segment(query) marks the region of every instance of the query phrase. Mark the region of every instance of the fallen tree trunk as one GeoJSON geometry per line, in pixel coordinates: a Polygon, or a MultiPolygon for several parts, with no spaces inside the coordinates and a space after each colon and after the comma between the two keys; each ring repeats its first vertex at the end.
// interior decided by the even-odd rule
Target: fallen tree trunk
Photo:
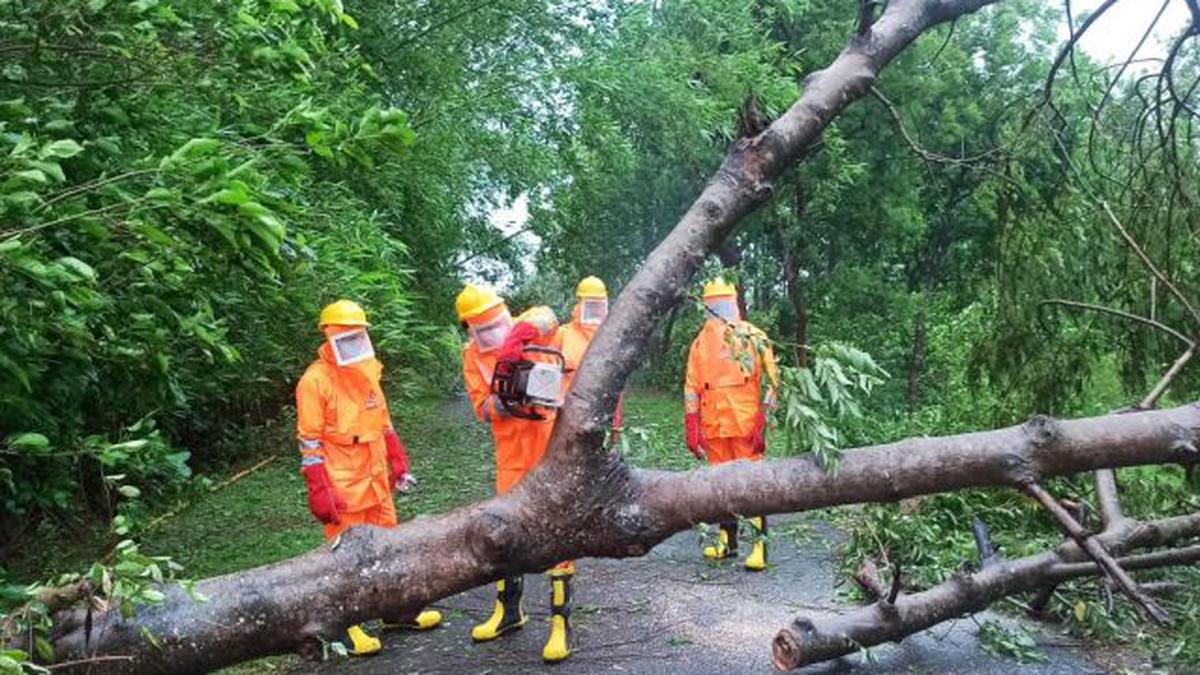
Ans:
{"type": "MultiPolygon", "coordinates": [[[[93,653],[132,656],[131,660],[92,664],[105,672],[158,673],[208,670],[262,655],[309,649],[345,623],[398,613],[513,573],[539,571],[569,557],[623,557],[641,555],[672,534],[700,522],[715,522],[736,514],[792,512],[857,502],[879,501],[985,485],[1018,485],[1027,480],[1112,466],[1194,460],[1192,448],[1200,431],[1200,404],[1173,409],[1066,421],[1038,418],[1026,424],[996,431],[923,439],[848,451],[835,477],[807,457],[769,462],[739,462],[677,474],[631,470],[616,455],[608,455],[600,486],[572,484],[573,477],[590,478],[560,458],[543,463],[512,493],[398,529],[353,528],[337,541],[295,559],[200,582],[195,588],[208,599],[196,604],[179,588],[171,589],[163,605],[143,608],[129,621],[112,611],[93,617],[90,634],[79,611],[61,617],[55,643],[59,660],[79,660],[93,653]]],[[[1025,588],[993,572],[975,585],[1003,594],[1025,588]]],[[[1020,568],[1038,571],[1069,559],[1054,556],[1020,568]]],[[[1158,529],[1142,528],[1148,541],[1157,532],[1179,532],[1180,526],[1168,522],[1158,529]]],[[[1037,586],[1046,580],[1030,571],[1017,576],[1037,586]]]]}
{"type": "MultiPolygon", "coordinates": [[[[1056,550],[1016,560],[1001,560],[974,573],[957,572],[947,581],[923,592],[899,596],[894,603],[880,601],[843,615],[819,620],[801,617],[778,633],[773,643],[773,662],[778,669],[787,670],[839,657],[870,646],[896,641],[942,622],[982,610],[999,598],[1040,588],[1048,582],[1101,573],[1096,563],[1075,563],[1087,556],[1075,543],[1069,543],[1056,550]]],[[[1130,523],[1097,537],[1110,551],[1119,552],[1131,549],[1166,545],[1200,535],[1200,513],[1143,524],[1130,523]]],[[[1185,563],[1196,558],[1196,546],[1168,553],[1157,553],[1123,559],[1133,569],[1185,563]]]]}

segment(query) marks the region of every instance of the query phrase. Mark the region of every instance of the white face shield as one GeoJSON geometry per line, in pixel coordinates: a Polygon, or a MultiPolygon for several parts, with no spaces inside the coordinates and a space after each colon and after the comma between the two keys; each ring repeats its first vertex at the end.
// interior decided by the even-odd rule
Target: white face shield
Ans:
{"type": "Polygon", "coordinates": [[[737,321],[739,318],[739,312],[736,299],[732,297],[723,297],[706,300],[706,305],[711,313],[726,321],[737,321]]]}
{"type": "Polygon", "coordinates": [[[476,326],[470,324],[469,333],[475,341],[480,351],[486,353],[500,348],[512,327],[512,320],[509,312],[505,311],[490,322],[476,326]]]}
{"type": "Polygon", "coordinates": [[[336,363],[340,366],[347,366],[373,358],[375,354],[368,333],[363,328],[350,331],[330,336],[329,341],[332,347],[336,363]]]}
{"type": "Polygon", "coordinates": [[[606,317],[608,312],[608,299],[584,299],[581,301],[580,320],[581,324],[596,326],[602,323],[606,317]]]}

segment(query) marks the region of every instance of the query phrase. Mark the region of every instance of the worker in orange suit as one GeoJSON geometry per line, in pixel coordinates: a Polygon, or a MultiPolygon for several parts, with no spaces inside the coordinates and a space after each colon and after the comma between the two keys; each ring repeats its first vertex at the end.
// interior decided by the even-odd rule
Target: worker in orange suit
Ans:
{"type": "MultiPolygon", "coordinates": [[[[567,371],[564,377],[564,391],[569,391],[575,373],[578,369],[598,327],[603,323],[608,313],[608,297],[606,287],[602,280],[594,276],[588,276],[579,282],[576,289],[576,303],[573,309],[571,321],[559,327],[556,341],[556,345],[564,355],[567,371]]],[[[614,445],[619,444],[622,428],[623,406],[619,398],[613,420],[611,440],[614,445]]]]}
{"type": "MultiPolygon", "coordinates": [[[[557,322],[549,307],[533,307],[513,320],[504,300],[492,288],[468,283],[456,299],[456,313],[470,338],[463,349],[462,364],[465,387],[477,418],[490,426],[495,448],[497,494],[502,494],[511,489],[540,461],[547,447],[555,416],[553,409],[541,409],[542,419],[527,419],[513,415],[492,391],[492,382],[498,362],[521,360],[524,346],[531,344],[549,347],[555,346],[557,322]]],[[[518,575],[497,581],[497,597],[493,612],[487,620],[472,628],[472,639],[477,642],[490,641],[521,627],[528,621],[522,607],[523,577],[518,575]]],[[[574,573],[573,563],[560,563],[550,572],[552,585],[550,635],[543,649],[543,659],[548,662],[562,661],[570,655],[569,624],[570,578],[574,573]]]]}
{"type": "MultiPolygon", "coordinates": [[[[394,428],[381,385],[382,364],[375,358],[364,310],[355,302],[340,300],[323,308],[318,324],[325,337],[316,359],[307,369],[296,386],[298,436],[301,456],[301,472],[307,484],[309,509],[324,526],[325,537],[329,541],[353,525],[370,525],[389,528],[398,524],[392,490],[406,490],[415,481],[409,473],[407,453],[394,428]]],[[[381,641],[362,625],[351,625],[337,638],[351,655],[370,655],[381,650],[381,641]]],[[[422,630],[438,626],[442,618],[438,611],[428,610],[385,618],[384,626],[422,630]]]]}
{"type": "MultiPolygon", "coordinates": [[[[704,285],[703,300],[708,318],[690,347],[684,388],[686,445],[693,455],[714,465],[741,459],[759,461],[765,452],[766,411],[775,406],[774,388],[778,379],[773,351],[764,333],[740,317],[736,287],[719,278],[704,285]]],[[[735,555],[737,550],[737,521],[720,523],[718,544],[704,548],[704,556],[710,559],[722,559],[735,555]]],[[[745,569],[756,571],[766,569],[766,517],[758,516],[749,520],[757,532],[751,553],[744,562],[745,569]]]]}

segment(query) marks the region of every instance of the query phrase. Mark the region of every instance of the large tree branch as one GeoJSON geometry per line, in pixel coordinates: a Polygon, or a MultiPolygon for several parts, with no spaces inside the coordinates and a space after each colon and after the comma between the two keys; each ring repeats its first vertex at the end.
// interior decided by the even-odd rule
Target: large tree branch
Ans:
{"type": "MultiPolygon", "coordinates": [[[[820,622],[801,617],[779,632],[774,641],[774,662],[777,668],[786,670],[834,658],[874,645],[895,641],[944,621],[982,610],[999,598],[1036,589],[1049,582],[1098,573],[1095,563],[1074,564],[1084,556],[1076,544],[1068,543],[1058,549],[1016,560],[999,561],[974,573],[957,572],[946,582],[925,591],[899,596],[895,602],[887,605],[878,602],[820,622]]],[[[1108,549],[1118,553],[1129,549],[1162,545],[1200,535],[1200,514],[1145,523],[1141,527],[1128,526],[1116,528],[1097,537],[1108,549]]],[[[1193,548],[1124,560],[1134,570],[1196,559],[1193,548]]]]}
{"type": "Polygon", "coordinates": [[[1038,417],[1025,424],[994,431],[939,438],[920,438],[846,452],[835,476],[828,473],[811,457],[759,463],[737,462],[685,473],[637,472],[641,505],[667,530],[674,531],[702,522],[716,522],[734,516],[800,511],[827,506],[864,502],[887,502],[920,495],[988,485],[1020,486],[1046,477],[1135,463],[1195,462],[1196,450],[1192,430],[1200,420],[1200,407],[1186,406],[1169,410],[1066,421],[1038,417]],[[1088,448],[1086,456],[1077,456],[1079,448],[1088,448]]]}

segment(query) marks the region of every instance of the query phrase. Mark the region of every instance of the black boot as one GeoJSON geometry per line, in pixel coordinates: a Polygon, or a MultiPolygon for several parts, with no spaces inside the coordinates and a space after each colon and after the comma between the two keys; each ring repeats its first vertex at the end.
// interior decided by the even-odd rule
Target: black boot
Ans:
{"type": "Polygon", "coordinates": [[[481,642],[493,640],[508,632],[521,628],[527,622],[527,617],[524,613],[521,603],[523,590],[523,577],[519,576],[500,580],[497,584],[497,599],[493,613],[487,621],[474,627],[471,634],[472,638],[475,642],[481,642]]]}

